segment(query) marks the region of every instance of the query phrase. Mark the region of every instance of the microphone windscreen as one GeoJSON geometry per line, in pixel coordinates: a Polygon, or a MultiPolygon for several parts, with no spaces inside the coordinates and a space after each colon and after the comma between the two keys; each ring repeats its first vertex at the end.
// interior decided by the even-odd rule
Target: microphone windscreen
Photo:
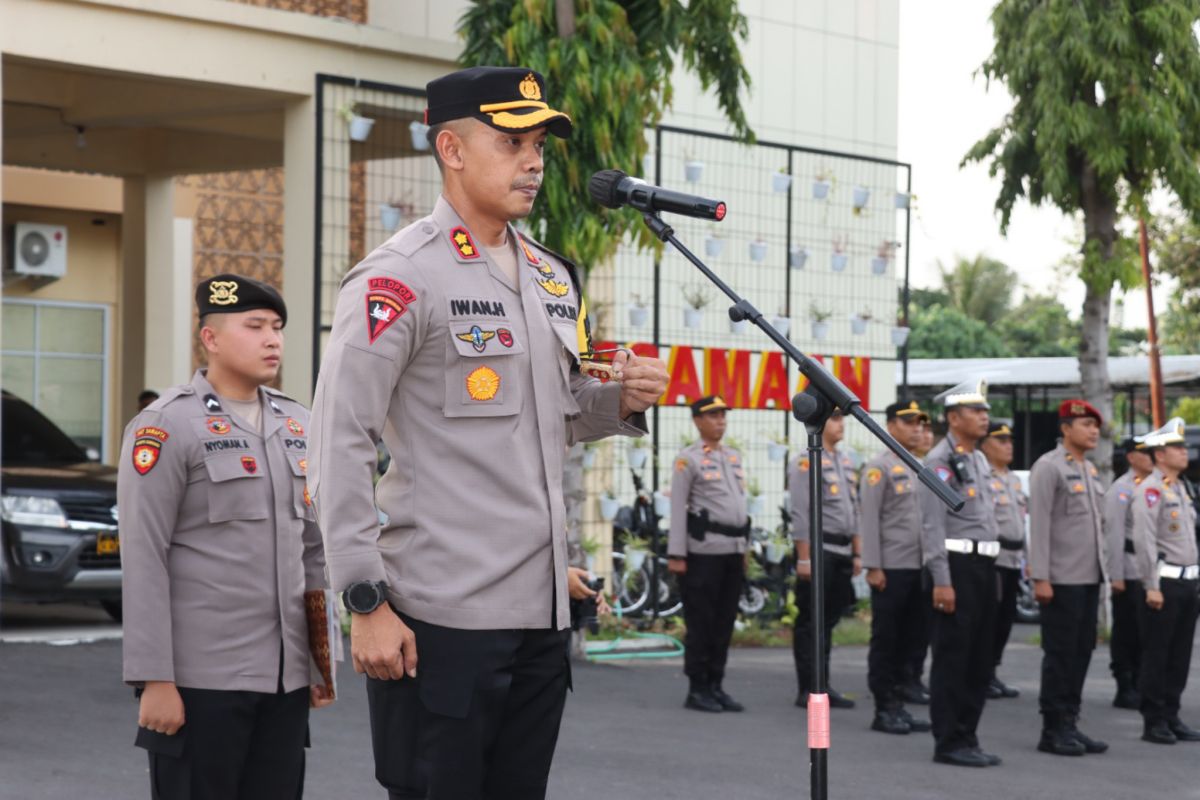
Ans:
{"type": "Polygon", "coordinates": [[[618,196],[617,189],[620,181],[629,176],[619,170],[610,169],[596,172],[589,180],[588,189],[591,198],[600,205],[610,208],[619,208],[621,204],[618,196]]]}

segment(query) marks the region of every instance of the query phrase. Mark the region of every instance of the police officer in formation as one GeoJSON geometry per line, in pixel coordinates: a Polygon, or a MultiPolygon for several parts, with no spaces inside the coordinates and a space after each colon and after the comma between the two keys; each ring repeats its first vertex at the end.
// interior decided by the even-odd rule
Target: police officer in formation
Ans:
{"type": "MultiPolygon", "coordinates": [[[[921,525],[917,476],[891,450],[885,449],[864,465],[859,486],[862,563],[871,592],[872,623],[868,663],[868,684],[874,698],[875,713],[871,728],[882,733],[897,734],[931,730],[929,721],[914,719],[904,706],[900,690],[912,642],[926,640],[930,613],[922,586],[921,525]]],[[[921,443],[923,413],[915,401],[889,404],[885,412],[888,432],[902,445],[911,450],[921,443]]]]}
{"type": "Polygon", "coordinates": [[[140,690],[137,745],[148,750],[152,797],[197,800],[291,800],[302,794],[309,708],[333,703],[332,675],[311,669],[305,595],[318,608],[316,634],[324,631],[325,560],[306,482],[308,411],[268,385],[279,375],[287,310],[276,289],[241,275],[223,274],[202,282],[195,292],[207,365],[187,383],[167,390],[127,425],[119,464],[118,499],[121,512],[124,680],[140,690]]]}
{"type": "Polygon", "coordinates": [[[987,436],[981,441],[980,448],[988,462],[990,470],[988,478],[991,484],[1001,551],[995,563],[1000,589],[994,645],[994,666],[987,694],[989,699],[1016,698],[1020,691],[1000,680],[997,674],[1016,616],[1023,552],[1025,548],[1026,498],[1019,479],[1009,468],[1013,458],[1013,436],[1011,428],[1005,423],[990,423],[987,436]]]}
{"type": "Polygon", "coordinates": [[[923,558],[933,584],[932,664],[930,673],[931,719],[935,744],[934,762],[960,766],[982,767],[998,765],[1001,759],[982,750],[976,733],[994,666],[993,656],[997,608],[995,560],[1000,551],[988,463],[976,446],[987,435],[989,420],[985,381],[966,381],[937,396],[944,405],[948,435],[930,451],[925,463],[966,501],[961,511],[953,511],[927,489],[921,489],[922,540],[923,558]]]}
{"type": "Polygon", "coordinates": [[[433,213],[399,232],[350,271],[342,282],[314,401],[310,487],[322,526],[331,581],[351,613],[351,649],[355,669],[366,673],[377,778],[393,798],[543,798],[570,679],[567,652],[569,616],[562,464],[568,444],[619,434],[639,436],[646,432],[644,413],[666,389],[666,369],[660,361],[617,353],[607,384],[581,374],[581,356],[589,355],[584,307],[573,264],[517,231],[512,223],[529,215],[543,179],[543,152],[548,134],[566,138],[573,127],[568,115],[549,106],[542,76],[527,68],[474,67],[438,79],[427,85],[429,137],[444,183],[433,213]],[[382,439],[393,459],[376,488],[373,484],[377,442],[382,439]]]}
{"type": "Polygon", "coordinates": [[[744,579],[746,546],[751,524],[746,505],[746,480],[742,453],[722,442],[726,429],[727,404],[720,396],[710,395],[691,404],[691,412],[700,440],[680,451],[675,460],[671,488],[671,515],[668,545],[668,568],[681,582],[686,630],[684,669],[690,684],[684,707],[707,712],[742,711],[744,707],[723,689],[726,662],[744,579]]]}
{"type": "Polygon", "coordinates": [[[1107,545],[1108,571],[1111,588],[1112,615],[1110,637],[1110,668],[1117,685],[1113,706],[1138,711],[1141,702],[1138,687],[1141,653],[1138,617],[1144,604],[1144,591],[1132,536],[1132,501],[1135,490],[1154,470],[1153,458],[1142,436],[1126,440],[1124,447],[1128,470],[1113,482],[1105,494],[1104,517],[1107,545]]]}
{"type": "Polygon", "coordinates": [[[1195,533],[1196,512],[1181,484],[1189,461],[1182,420],[1176,418],[1145,437],[1145,445],[1152,452],[1155,470],[1135,487],[1132,503],[1132,540],[1145,595],[1139,618],[1142,652],[1140,675],[1141,712],[1144,720],[1143,740],[1161,745],[1200,741],[1200,732],[1180,719],[1180,700],[1187,681],[1200,602],[1200,570],[1195,533]]]}
{"type": "MultiPolygon", "coordinates": [[[[903,643],[909,654],[904,660],[902,681],[898,691],[903,702],[915,705],[929,705],[930,701],[929,689],[922,680],[929,648],[929,636],[931,624],[927,623],[920,632],[903,643]]],[[[928,413],[920,411],[920,435],[917,445],[911,452],[923,462],[934,445],[934,437],[932,429],[932,421],[928,413]]],[[[922,581],[922,591],[926,601],[927,613],[933,613],[929,610],[930,604],[930,587],[927,581],[922,581]]]]}
{"type": "Polygon", "coordinates": [[[1038,749],[1043,752],[1069,756],[1104,753],[1109,747],[1078,729],[1082,689],[1096,641],[1100,582],[1105,581],[1106,547],[1102,521],[1103,491],[1096,468],[1084,456],[1098,444],[1102,421],[1100,413],[1083,399],[1064,400],[1058,412],[1061,441],[1055,449],[1041,456],[1033,465],[1030,476],[1030,567],[1036,601],[1041,605],[1042,663],[1039,707],[1044,723],[1038,749]]]}
{"type": "MultiPolygon", "coordinates": [[[[824,607],[823,654],[828,678],[833,631],[846,609],[854,605],[855,599],[852,578],[861,572],[861,541],[858,533],[857,488],[852,463],[848,455],[837,450],[837,445],[843,440],[845,421],[840,411],[835,411],[823,428],[822,480],[821,497],[815,501],[821,503],[824,563],[824,607]]],[[[811,671],[813,620],[811,602],[811,539],[809,527],[810,489],[808,456],[803,456],[794,462],[789,471],[788,482],[797,555],[795,600],[798,610],[794,626],[793,650],[798,686],[797,706],[807,707],[808,696],[814,689],[811,671]]],[[[855,703],[830,686],[827,690],[830,706],[834,708],[853,708],[855,703]]]]}

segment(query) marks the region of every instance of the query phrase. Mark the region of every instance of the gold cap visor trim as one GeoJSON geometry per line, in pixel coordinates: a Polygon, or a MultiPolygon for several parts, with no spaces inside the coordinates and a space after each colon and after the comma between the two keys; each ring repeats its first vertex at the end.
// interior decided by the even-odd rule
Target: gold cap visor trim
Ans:
{"type": "MultiPolygon", "coordinates": [[[[557,119],[562,119],[571,124],[571,118],[563,112],[543,107],[530,113],[522,114],[513,114],[508,111],[488,112],[493,125],[504,129],[517,130],[525,130],[539,126],[557,119]]],[[[520,107],[532,107],[529,105],[524,105],[520,107]]]]}

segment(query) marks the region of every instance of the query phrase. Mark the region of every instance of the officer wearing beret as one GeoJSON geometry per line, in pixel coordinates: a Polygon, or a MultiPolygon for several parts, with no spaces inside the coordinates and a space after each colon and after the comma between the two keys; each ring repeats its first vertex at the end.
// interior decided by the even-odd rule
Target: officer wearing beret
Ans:
{"type": "Polygon", "coordinates": [[[1003,683],[996,674],[1016,616],[1025,538],[1027,500],[1019,478],[1008,468],[1013,459],[1013,432],[1006,422],[989,423],[988,435],[980,442],[980,449],[987,459],[990,471],[988,477],[992,490],[1001,551],[996,560],[995,567],[1000,585],[1000,591],[994,647],[994,666],[987,694],[989,699],[1016,698],[1020,691],[1003,683]]]}
{"type": "Polygon", "coordinates": [[[1194,531],[1196,513],[1179,483],[1189,463],[1183,420],[1175,417],[1161,428],[1146,435],[1145,443],[1153,455],[1155,470],[1135,487],[1132,505],[1132,539],[1145,594],[1139,622],[1142,650],[1140,677],[1141,709],[1144,722],[1143,740],[1158,744],[1200,741],[1200,732],[1184,723],[1180,718],[1181,698],[1187,682],[1200,603],[1200,561],[1194,531]]]}
{"type": "MultiPolygon", "coordinates": [[[[835,411],[823,428],[822,493],[818,500],[822,510],[825,606],[823,640],[826,671],[828,677],[833,631],[846,609],[856,602],[851,578],[861,573],[861,545],[857,504],[857,482],[849,456],[836,448],[843,438],[845,422],[842,413],[835,411]]],[[[797,706],[807,707],[808,695],[813,691],[811,669],[812,661],[811,556],[809,471],[811,466],[807,455],[794,461],[787,474],[792,511],[793,533],[797,550],[797,582],[795,597],[798,610],[794,626],[793,650],[798,686],[797,706]]],[[[829,686],[826,691],[832,708],[854,708],[855,702],[829,686]]]]}
{"type": "Polygon", "coordinates": [[[691,405],[692,417],[700,438],[676,455],[671,486],[671,515],[668,545],[668,569],[681,576],[686,630],[684,671],[690,681],[685,707],[707,712],[742,711],[744,707],[723,690],[722,682],[744,577],[745,551],[751,524],[746,505],[746,480],[742,453],[721,443],[725,433],[727,404],[717,395],[700,398],[691,405]]]}
{"type": "Polygon", "coordinates": [[[195,292],[207,365],[186,384],[167,390],[126,427],[119,464],[118,499],[121,515],[124,680],[140,689],[138,744],[149,751],[152,797],[198,800],[297,798],[302,792],[309,706],[324,706],[333,701],[331,675],[312,669],[305,600],[324,611],[325,561],[305,480],[308,415],[306,408],[266,385],[278,376],[287,311],[274,288],[239,275],[223,274],[202,282],[195,292]]]}
{"type": "Polygon", "coordinates": [[[548,104],[543,77],[528,68],[476,67],[442,77],[427,85],[429,137],[444,183],[432,214],[401,230],[348,273],[343,281],[316,391],[310,485],[323,530],[331,582],[351,612],[351,645],[354,668],[366,674],[377,778],[393,798],[541,798],[544,794],[568,686],[569,607],[562,474],[567,445],[617,434],[639,436],[646,432],[644,414],[666,388],[666,370],[660,361],[619,354],[606,367],[614,379],[605,384],[580,372],[581,356],[589,353],[586,316],[574,265],[516,230],[512,223],[529,215],[544,178],[542,155],[548,133],[565,138],[571,131],[571,119],[548,104]],[[379,439],[393,456],[385,474],[372,486],[379,439]]]}
{"type": "Polygon", "coordinates": [[[976,734],[993,668],[994,630],[997,608],[994,562],[1000,551],[986,460],[976,447],[986,435],[989,422],[985,380],[969,380],[942,393],[936,399],[944,405],[948,431],[946,437],[930,451],[925,463],[965,500],[961,511],[950,510],[929,489],[921,488],[922,544],[923,558],[933,584],[932,602],[934,607],[930,680],[932,734],[935,739],[934,761],[957,766],[983,767],[999,765],[1000,757],[982,751],[976,734]]]}
{"type": "MultiPolygon", "coordinates": [[[[899,691],[910,640],[926,640],[929,612],[922,587],[921,526],[916,474],[890,450],[885,449],[864,465],[859,486],[862,559],[871,591],[872,622],[868,664],[868,684],[875,701],[875,715],[871,729],[896,735],[931,730],[928,721],[914,719],[905,708],[899,691]]],[[[891,403],[885,410],[888,432],[907,449],[920,445],[923,413],[915,401],[891,403]]]]}
{"type": "Polygon", "coordinates": [[[1030,568],[1036,600],[1040,604],[1043,655],[1039,704],[1044,726],[1038,749],[1051,754],[1074,756],[1106,752],[1108,745],[1084,734],[1077,728],[1082,689],[1096,640],[1100,581],[1105,580],[1106,550],[1102,524],[1103,492],[1096,468],[1084,456],[1098,444],[1102,422],[1100,412],[1082,398],[1063,401],[1058,410],[1061,440],[1056,448],[1037,459],[1030,473],[1030,568]]]}
{"type": "Polygon", "coordinates": [[[1124,448],[1128,469],[1112,483],[1105,495],[1104,506],[1104,522],[1107,545],[1109,579],[1111,583],[1112,622],[1110,636],[1110,668],[1118,687],[1112,704],[1118,708],[1138,710],[1141,703],[1138,688],[1141,654],[1138,617],[1144,602],[1144,591],[1132,536],[1132,501],[1135,490],[1154,470],[1153,456],[1145,444],[1144,437],[1133,437],[1125,442],[1124,448]]]}

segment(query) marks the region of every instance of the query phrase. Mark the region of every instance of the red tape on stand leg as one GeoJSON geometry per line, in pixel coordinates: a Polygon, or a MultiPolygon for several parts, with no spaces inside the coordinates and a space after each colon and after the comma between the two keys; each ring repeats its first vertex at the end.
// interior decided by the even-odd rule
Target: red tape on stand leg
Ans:
{"type": "Polygon", "coordinates": [[[807,708],[808,716],[808,743],[809,749],[830,749],[830,711],[829,698],[827,694],[809,694],[807,708]]]}

